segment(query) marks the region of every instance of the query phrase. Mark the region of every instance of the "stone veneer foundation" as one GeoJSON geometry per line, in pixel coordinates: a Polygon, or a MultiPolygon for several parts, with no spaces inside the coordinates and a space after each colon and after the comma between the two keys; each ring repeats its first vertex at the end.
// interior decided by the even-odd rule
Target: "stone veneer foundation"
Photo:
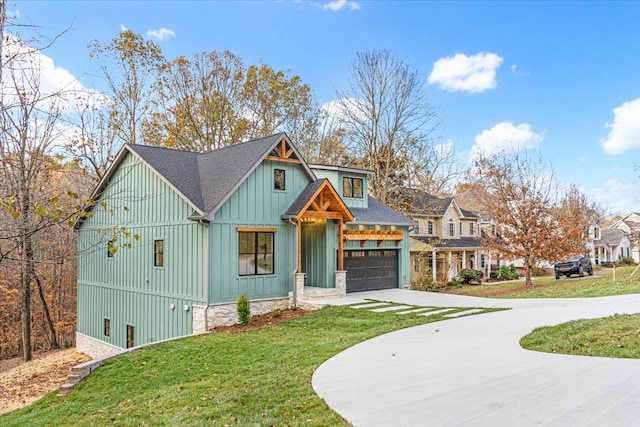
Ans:
{"type": "Polygon", "coordinates": [[[85,335],[80,333],[76,332],[76,347],[77,351],[88,355],[95,359],[100,359],[110,357],[123,352],[123,349],[85,335]]]}

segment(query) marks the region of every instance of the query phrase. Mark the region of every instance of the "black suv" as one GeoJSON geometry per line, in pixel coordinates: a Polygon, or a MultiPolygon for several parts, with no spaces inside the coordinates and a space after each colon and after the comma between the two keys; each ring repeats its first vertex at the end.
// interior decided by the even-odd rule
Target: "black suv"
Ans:
{"type": "Polygon", "coordinates": [[[593,275],[593,269],[590,258],[584,257],[575,257],[565,261],[559,262],[554,265],[555,278],[559,280],[561,275],[565,275],[568,279],[572,274],[577,274],[580,276],[584,276],[585,271],[589,275],[593,275]]]}

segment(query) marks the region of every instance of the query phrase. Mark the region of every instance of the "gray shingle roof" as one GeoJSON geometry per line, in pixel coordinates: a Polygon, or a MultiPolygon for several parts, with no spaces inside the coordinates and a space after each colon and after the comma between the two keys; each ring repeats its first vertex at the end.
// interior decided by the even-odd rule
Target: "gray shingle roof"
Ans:
{"type": "Polygon", "coordinates": [[[444,215],[447,209],[452,202],[454,198],[441,198],[419,191],[413,191],[412,198],[413,196],[412,207],[412,212],[416,214],[423,214],[433,216],[440,216],[444,215]]]}
{"type": "MultiPolygon", "coordinates": [[[[127,147],[137,154],[172,185],[180,193],[205,215],[210,216],[216,211],[283,138],[287,138],[285,132],[266,137],[233,145],[205,153],[198,153],[179,150],[138,145],[128,145],[127,147]]],[[[315,180],[315,176],[306,164],[301,162],[310,179],[315,180]]],[[[294,151],[299,158],[299,153],[294,151]]]]}
{"type": "Polygon", "coordinates": [[[326,180],[328,179],[324,178],[325,179],[319,179],[315,181],[308,184],[305,188],[298,196],[282,216],[283,220],[284,219],[296,218],[299,213],[309,200],[326,180]]]}
{"type": "Polygon", "coordinates": [[[369,196],[368,199],[368,208],[350,208],[351,213],[354,215],[354,221],[349,224],[368,224],[391,225],[415,226],[416,222],[408,218],[402,214],[387,206],[373,197],[369,196]]]}
{"type": "Polygon", "coordinates": [[[465,237],[457,239],[441,239],[436,237],[414,236],[410,236],[413,238],[422,242],[433,246],[437,248],[445,248],[449,249],[460,248],[480,248],[482,247],[480,238],[465,237]]]}
{"type": "Polygon", "coordinates": [[[594,246],[598,247],[602,247],[607,245],[612,246],[618,246],[620,243],[622,238],[628,234],[624,231],[619,229],[602,229],[601,232],[601,236],[599,240],[594,241],[594,246]]]}
{"type": "MultiPolygon", "coordinates": [[[[284,137],[297,157],[310,180],[309,184],[282,216],[283,220],[296,215],[326,179],[318,180],[284,132],[266,137],[236,144],[220,149],[204,153],[199,153],[158,147],[128,144],[124,146],[106,176],[94,190],[92,197],[96,198],[108,184],[110,177],[123,161],[127,152],[133,153],[155,171],[196,209],[191,218],[197,218],[203,215],[209,219],[236,190],[284,137]]],[[[352,224],[368,224],[414,226],[416,222],[369,196],[369,208],[348,208],[355,218],[352,224]]]]}

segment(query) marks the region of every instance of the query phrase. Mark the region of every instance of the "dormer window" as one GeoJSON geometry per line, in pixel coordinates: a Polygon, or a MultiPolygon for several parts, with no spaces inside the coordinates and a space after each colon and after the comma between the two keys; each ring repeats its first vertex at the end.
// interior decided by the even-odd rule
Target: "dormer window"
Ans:
{"type": "Polygon", "coordinates": [[[474,223],[470,223],[469,228],[469,232],[471,236],[474,236],[475,234],[475,225],[474,223]]]}
{"type": "Polygon", "coordinates": [[[343,197],[359,198],[363,198],[363,180],[358,178],[344,177],[343,180],[343,197]]]}
{"type": "Polygon", "coordinates": [[[449,237],[455,237],[455,221],[454,223],[453,219],[450,219],[448,224],[449,226],[449,237]]]}
{"type": "Polygon", "coordinates": [[[594,227],[594,239],[598,239],[600,238],[599,233],[600,235],[599,230],[600,232],[599,227],[594,227]]]}

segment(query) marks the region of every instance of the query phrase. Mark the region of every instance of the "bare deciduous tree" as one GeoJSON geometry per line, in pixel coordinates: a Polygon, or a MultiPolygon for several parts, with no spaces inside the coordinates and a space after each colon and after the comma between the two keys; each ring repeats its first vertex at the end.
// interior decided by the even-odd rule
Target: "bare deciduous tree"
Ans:
{"type": "Polygon", "coordinates": [[[111,102],[111,110],[109,116],[110,128],[114,130],[118,138],[125,143],[143,143],[142,136],[142,128],[152,112],[154,93],[151,86],[155,81],[158,71],[165,61],[160,47],[156,44],[129,30],[121,31],[108,45],[103,45],[94,40],[90,45],[90,57],[101,61],[102,70],[109,89],[109,95],[111,102]]]}
{"type": "Polygon", "coordinates": [[[436,110],[429,104],[424,87],[424,81],[409,65],[393,56],[389,50],[374,50],[358,54],[351,68],[350,87],[345,91],[338,91],[340,110],[338,114],[346,131],[345,142],[354,161],[354,165],[372,170],[373,174],[369,181],[369,192],[376,198],[403,211],[408,210],[407,201],[403,200],[404,188],[415,183],[419,176],[434,178],[438,176],[434,168],[438,166],[430,158],[436,151],[432,137],[436,126],[436,110]]]}

